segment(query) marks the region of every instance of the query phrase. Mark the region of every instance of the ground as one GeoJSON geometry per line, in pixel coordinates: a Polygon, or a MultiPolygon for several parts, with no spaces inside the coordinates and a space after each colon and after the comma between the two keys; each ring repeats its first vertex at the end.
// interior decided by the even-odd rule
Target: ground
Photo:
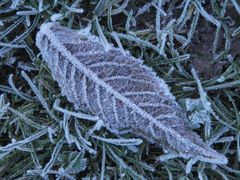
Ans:
{"type": "Polygon", "coordinates": [[[1,179],[39,179],[47,176],[51,179],[78,179],[82,178],[123,179],[240,179],[240,116],[239,112],[240,106],[240,46],[239,42],[240,34],[240,8],[238,0],[186,0],[182,1],[176,0],[131,1],[127,0],[82,0],[68,1],[58,0],[53,1],[47,0],[1,0],[0,5],[0,175],[1,179]],[[206,142],[213,141],[212,148],[225,155],[229,161],[227,165],[218,165],[201,162],[194,164],[190,173],[186,173],[186,165],[188,161],[178,158],[166,161],[159,161],[159,156],[164,153],[159,146],[144,141],[141,145],[137,145],[139,141],[130,134],[125,135],[127,146],[120,143],[117,136],[102,128],[98,131],[94,131],[94,135],[106,138],[99,140],[87,134],[95,127],[95,123],[72,116],[68,119],[54,107],[54,103],[59,98],[62,110],[74,111],[74,107],[61,93],[35,43],[36,34],[42,23],[52,20],[73,29],[81,29],[92,23],[91,33],[98,35],[100,29],[108,41],[118,46],[111,33],[115,32],[125,50],[127,50],[134,56],[141,59],[156,72],[159,77],[164,79],[179,103],[188,112],[190,125],[206,142]],[[68,130],[71,135],[79,140],[78,148],[75,143],[67,144],[64,139],[69,137],[68,130]],[[197,105],[189,109],[189,102],[197,101],[197,105]],[[60,118],[60,122],[54,121],[60,118]]]}

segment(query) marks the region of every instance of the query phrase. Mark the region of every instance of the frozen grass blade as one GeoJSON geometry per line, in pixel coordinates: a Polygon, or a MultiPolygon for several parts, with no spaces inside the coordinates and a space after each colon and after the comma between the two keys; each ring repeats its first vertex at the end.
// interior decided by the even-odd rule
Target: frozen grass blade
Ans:
{"type": "Polygon", "coordinates": [[[158,0],[158,7],[157,5],[158,9],[157,7],[156,22],[156,36],[159,44],[161,41],[160,36],[161,38],[160,34],[161,26],[160,28],[161,21],[160,17],[161,13],[161,11],[160,11],[162,7],[161,8],[162,4],[162,0],[158,0]]]}
{"type": "MultiPolygon", "coordinates": [[[[23,33],[19,36],[15,38],[15,39],[10,42],[10,44],[14,44],[19,43],[25,39],[29,34],[36,26],[38,22],[39,18],[39,15],[37,15],[34,20],[34,21],[30,27],[23,33]]],[[[1,48],[0,51],[0,56],[4,55],[6,53],[12,49],[13,48],[7,47],[9,48],[1,48]]],[[[2,35],[10,32],[8,31],[4,33],[0,36],[0,41],[2,37],[5,37],[2,35]]],[[[15,28],[16,25],[15,24],[12,28],[15,28]]],[[[11,28],[9,29],[12,30],[11,28]]],[[[24,20],[23,18],[22,20],[24,20]]]]}
{"type": "Polygon", "coordinates": [[[238,35],[240,32],[240,26],[236,29],[235,29],[232,35],[233,37],[238,35]]]}
{"type": "Polygon", "coordinates": [[[10,8],[15,9],[16,9],[19,4],[22,0],[15,0],[12,2],[12,6],[11,4],[10,8]]]}
{"type": "MultiPolygon", "coordinates": [[[[35,151],[34,150],[33,144],[31,142],[27,144],[27,148],[28,147],[34,151],[32,151],[30,152],[32,160],[34,164],[36,169],[41,169],[42,166],[41,165],[35,151]]],[[[26,138],[27,136],[26,128],[25,126],[21,124],[20,127],[23,134],[23,137],[26,138]]]]}
{"type": "Polygon", "coordinates": [[[107,40],[103,33],[99,23],[98,17],[96,15],[95,18],[95,22],[96,28],[100,38],[102,44],[107,51],[110,49],[110,45],[107,40]]]}
{"type": "Polygon", "coordinates": [[[211,22],[218,27],[222,24],[211,15],[207,13],[201,4],[198,0],[194,0],[194,3],[196,7],[199,11],[202,16],[207,20],[211,22]]]}
{"type": "Polygon", "coordinates": [[[156,46],[147,41],[145,41],[141,39],[131,35],[127,35],[120,33],[116,33],[115,31],[114,35],[117,35],[120,39],[124,39],[132,41],[138,43],[136,44],[140,44],[142,45],[153,49],[157,52],[160,53],[160,49],[156,46]]]}
{"type": "Polygon", "coordinates": [[[191,44],[191,40],[192,38],[198,23],[199,18],[199,14],[200,14],[198,10],[196,10],[195,15],[193,18],[190,30],[188,33],[188,36],[187,41],[185,41],[184,45],[183,43],[183,48],[185,48],[190,42],[191,44]]]}
{"type": "Polygon", "coordinates": [[[127,167],[127,166],[122,158],[119,157],[111,148],[107,146],[107,149],[109,153],[108,156],[109,154],[110,158],[114,158],[113,159],[120,167],[121,168],[126,169],[127,167]]]}
{"type": "Polygon", "coordinates": [[[53,113],[49,108],[47,103],[43,97],[42,96],[40,92],[37,88],[33,83],[31,80],[23,70],[21,73],[21,74],[28,83],[31,88],[41,103],[44,108],[45,108],[48,113],[55,121],[59,121],[53,113]]]}
{"type": "Polygon", "coordinates": [[[8,79],[9,84],[11,87],[15,92],[15,93],[23,99],[27,101],[31,101],[34,100],[30,97],[27,97],[16,88],[14,84],[12,79],[13,75],[14,74],[10,74],[9,78],[8,79]]]}
{"type": "Polygon", "coordinates": [[[64,114],[63,121],[63,127],[65,135],[65,137],[69,145],[70,144],[74,142],[74,140],[72,138],[72,136],[69,131],[69,123],[68,122],[70,118],[68,115],[64,114]]]}
{"type": "Polygon", "coordinates": [[[82,134],[80,130],[79,123],[75,121],[75,128],[77,135],[76,139],[75,137],[74,139],[75,143],[79,150],[82,150],[82,148],[92,154],[96,154],[96,151],[89,146],[91,146],[93,145],[89,142],[87,136],[86,139],[82,136],[82,134]]]}
{"type": "Polygon", "coordinates": [[[22,140],[16,141],[17,142],[13,142],[5,146],[0,147],[0,151],[6,152],[10,152],[14,150],[15,148],[19,148],[18,147],[33,141],[34,140],[35,140],[41,137],[47,133],[47,131],[48,130],[44,129],[38,132],[33,135],[30,136],[22,140]]]}
{"type": "Polygon", "coordinates": [[[125,54],[126,56],[127,53],[124,49],[121,43],[119,38],[118,37],[115,33],[116,32],[112,32],[111,34],[114,39],[118,45],[118,47],[122,50],[123,54],[125,54]]]}
{"type": "Polygon", "coordinates": [[[70,163],[68,167],[67,166],[66,171],[70,173],[72,172],[77,173],[85,170],[87,166],[87,162],[85,158],[81,157],[85,154],[81,152],[79,153],[77,152],[75,157],[70,163]]]}
{"type": "Polygon", "coordinates": [[[198,161],[200,160],[198,159],[200,158],[196,157],[194,158],[193,158],[189,161],[188,162],[186,165],[186,170],[185,168],[186,174],[190,173],[193,165],[198,161]]]}
{"type": "Polygon", "coordinates": [[[188,10],[191,0],[184,0],[184,7],[182,13],[178,19],[176,23],[177,23],[178,26],[180,26],[180,29],[186,22],[185,18],[186,19],[187,19],[188,13],[187,8],[188,10]]]}
{"type": "Polygon", "coordinates": [[[65,8],[70,12],[75,13],[79,13],[80,14],[84,12],[84,10],[80,8],[80,9],[72,7],[69,7],[65,5],[65,8]]]}
{"type": "Polygon", "coordinates": [[[5,30],[0,32],[0,40],[4,38],[2,37],[4,37],[13,31],[19,24],[23,22],[24,18],[22,17],[20,18],[13,24],[7,28],[5,30]]]}
{"type": "Polygon", "coordinates": [[[6,108],[11,112],[17,115],[20,119],[20,121],[22,121],[26,124],[30,126],[39,130],[45,128],[45,127],[33,121],[27,117],[25,117],[27,116],[14,109],[10,107],[6,108]]]}
{"type": "Polygon", "coordinates": [[[4,43],[0,42],[0,46],[13,48],[19,49],[17,48],[25,48],[25,46],[23,45],[12,44],[4,43]]]}
{"type": "Polygon", "coordinates": [[[53,106],[54,109],[67,115],[73,116],[80,119],[85,119],[90,121],[94,121],[95,122],[99,120],[99,117],[93,116],[79,112],[75,112],[69,111],[60,107],[59,106],[60,101],[57,98],[53,106]]]}
{"type": "Polygon", "coordinates": [[[99,0],[99,1],[96,6],[94,10],[93,9],[94,14],[98,16],[101,15],[102,12],[104,11],[107,0],[99,0]]]}
{"type": "Polygon", "coordinates": [[[194,78],[197,84],[200,96],[200,98],[204,107],[207,112],[212,112],[211,104],[207,99],[207,95],[203,88],[201,83],[194,68],[192,68],[191,71],[194,78]]]}
{"type": "Polygon", "coordinates": [[[87,135],[92,135],[95,131],[99,131],[103,126],[104,128],[104,122],[102,120],[98,120],[94,126],[93,128],[89,129],[89,132],[88,130],[87,135]]]}
{"type": "Polygon", "coordinates": [[[112,144],[120,146],[124,146],[137,145],[141,144],[143,141],[140,139],[115,139],[105,138],[93,135],[91,136],[96,139],[97,139],[109,144],[112,144]]]}
{"type": "Polygon", "coordinates": [[[235,0],[231,0],[231,1],[239,15],[240,15],[240,6],[239,2],[238,2],[235,0]]]}
{"type": "Polygon", "coordinates": [[[106,148],[104,142],[103,144],[102,147],[103,145],[102,150],[102,154],[101,169],[100,180],[104,180],[105,169],[106,157],[106,148]]]}
{"type": "Polygon", "coordinates": [[[52,153],[50,161],[47,163],[43,170],[41,174],[42,177],[46,177],[46,176],[49,172],[54,164],[56,160],[63,145],[63,139],[64,138],[60,139],[58,143],[56,145],[52,153]]]}
{"type": "Polygon", "coordinates": [[[39,0],[38,5],[38,11],[41,12],[43,11],[43,0],[39,0]]]}
{"type": "Polygon", "coordinates": [[[6,152],[0,153],[0,160],[7,156],[10,152],[11,154],[11,151],[6,152]]]}
{"type": "Polygon", "coordinates": [[[10,105],[10,103],[7,103],[6,105],[4,98],[4,94],[1,94],[0,97],[0,120],[2,120],[2,118],[7,111],[10,105]]]}
{"type": "Polygon", "coordinates": [[[171,30],[170,30],[176,21],[175,19],[174,19],[170,21],[166,26],[163,31],[164,31],[167,32],[169,32],[167,33],[162,32],[161,36],[160,37],[160,43],[161,41],[160,46],[160,50],[159,54],[162,55],[166,56],[165,55],[165,49],[164,51],[167,39],[167,36],[169,35],[170,37],[172,33],[171,30]],[[171,33],[169,34],[168,33],[171,33]]]}
{"type": "Polygon", "coordinates": [[[16,14],[20,16],[24,16],[35,15],[39,13],[39,11],[37,10],[33,10],[31,11],[18,11],[16,14]]]}

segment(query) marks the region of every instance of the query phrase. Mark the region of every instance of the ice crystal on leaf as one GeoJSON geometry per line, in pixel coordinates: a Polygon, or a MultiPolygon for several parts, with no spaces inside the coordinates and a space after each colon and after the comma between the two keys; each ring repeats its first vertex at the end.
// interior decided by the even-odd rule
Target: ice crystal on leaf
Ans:
{"type": "Polygon", "coordinates": [[[123,53],[122,49],[113,47],[112,43],[107,45],[110,49],[106,49],[101,40],[96,36],[84,33],[79,34],[79,31],[63,27],[56,23],[47,23],[42,25],[40,30],[37,35],[36,43],[42,54],[43,58],[47,63],[52,72],[53,77],[58,83],[64,95],[74,104],[76,109],[80,109],[90,113],[102,120],[107,129],[116,134],[120,134],[128,132],[144,138],[152,143],[159,144],[169,155],[165,156],[173,157],[194,158],[194,162],[198,160],[206,162],[221,164],[226,164],[227,160],[225,156],[217,152],[210,147],[194,132],[188,126],[186,120],[186,114],[175,100],[164,80],[160,79],[151,69],[142,64],[142,60],[135,58],[127,53],[123,53]]]}

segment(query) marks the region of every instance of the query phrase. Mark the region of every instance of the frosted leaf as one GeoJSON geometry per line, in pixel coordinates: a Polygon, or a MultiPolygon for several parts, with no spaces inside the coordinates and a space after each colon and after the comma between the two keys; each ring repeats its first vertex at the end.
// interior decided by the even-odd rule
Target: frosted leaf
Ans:
{"type": "Polygon", "coordinates": [[[175,100],[164,80],[160,79],[151,69],[142,64],[142,60],[137,59],[128,54],[123,54],[121,48],[115,48],[110,44],[108,51],[102,44],[102,41],[96,36],[89,34],[85,37],[83,34],[79,35],[79,31],[63,27],[55,23],[48,23],[42,25],[40,30],[37,35],[36,43],[49,67],[52,71],[53,78],[58,82],[62,92],[75,107],[95,116],[103,121],[107,129],[116,134],[120,134],[128,132],[144,138],[150,142],[158,144],[166,151],[172,154],[176,154],[176,157],[191,158],[197,157],[201,161],[220,164],[227,164],[226,157],[212,149],[194,132],[188,128],[186,114],[175,100]]]}

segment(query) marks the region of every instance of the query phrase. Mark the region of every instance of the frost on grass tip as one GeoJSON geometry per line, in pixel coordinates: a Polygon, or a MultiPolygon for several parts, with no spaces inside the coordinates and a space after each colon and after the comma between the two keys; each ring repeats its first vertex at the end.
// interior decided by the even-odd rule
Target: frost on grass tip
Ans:
{"type": "Polygon", "coordinates": [[[110,131],[116,134],[131,133],[144,138],[150,142],[158,144],[168,153],[165,157],[174,157],[193,158],[196,160],[219,164],[226,164],[227,160],[225,156],[217,152],[210,147],[194,132],[187,126],[186,119],[186,114],[176,102],[174,97],[170,92],[169,88],[163,80],[157,77],[155,73],[149,68],[142,64],[142,61],[135,58],[128,54],[124,54],[120,48],[114,48],[112,44],[110,49],[106,50],[98,37],[90,34],[86,35],[79,35],[79,31],[63,27],[56,23],[47,23],[42,25],[40,30],[37,35],[36,43],[49,67],[52,71],[53,78],[57,81],[61,89],[63,95],[67,97],[69,101],[73,103],[76,109],[80,109],[99,117],[110,131]]]}

